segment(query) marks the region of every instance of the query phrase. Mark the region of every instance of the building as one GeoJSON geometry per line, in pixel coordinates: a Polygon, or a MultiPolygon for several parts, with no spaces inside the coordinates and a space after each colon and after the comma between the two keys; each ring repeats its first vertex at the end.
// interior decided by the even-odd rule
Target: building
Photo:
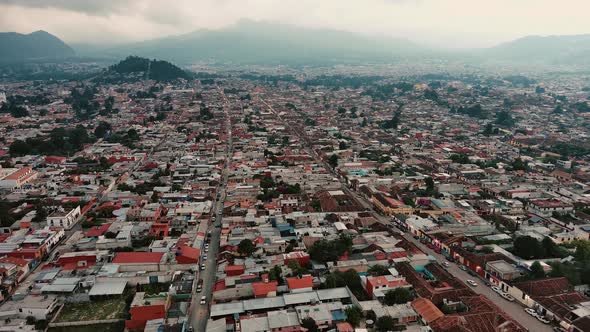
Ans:
{"type": "Polygon", "coordinates": [[[37,172],[33,170],[30,166],[28,166],[20,169],[16,168],[0,168],[0,188],[7,189],[14,189],[19,188],[25,184],[37,178],[37,172]]]}
{"type": "Polygon", "coordinates": [[[72,228],[76,223],[79,219],[81,215],[81,211],[79,205],[77,207],[67,212],[61,208],[58,210],[50,214],[47,218],[47,225],[51,227],[61,227],[68,230],[72,228]]]}

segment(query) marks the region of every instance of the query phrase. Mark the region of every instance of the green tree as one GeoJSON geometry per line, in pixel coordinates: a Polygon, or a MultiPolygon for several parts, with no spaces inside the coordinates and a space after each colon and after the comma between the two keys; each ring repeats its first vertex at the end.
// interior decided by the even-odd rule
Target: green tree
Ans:
{"type": "Polygon", "coordinates": [[[527,164],[528,163],[524,162],[521,158],[516,158],[512,163],[512,167],[515,171],[522,170],[526,170],[527,164]]]}
{"type": "Polygon", "coordinates": [[[338,166],[338,162],[339,158],[338,155],[334,154],[332,154],[328,159],[328,163],[332,168],[336,168],[338,166]]]}
{"type": "Polygon", "coordinates": [[[539,262],[540,261],[535,261],[531,266],[531,273],[532,277],[536,279],[540,279],[545,277],[545,272],[542,266],[539,262]]]}
{"type": "Polygon", "coordinates": [[[388,274],[389,272],[387,267],[377,264],[379,265],[374,265],[370,267],[369,267],[368,271],[367,271],[369,275],[374,276],[380,276],[388,274]]]}
{"type": "Polygon", "coordinates": [[[375,324],[375,327],[376,331],[381,332],[387,332],[395,330],[396,324],[396,323],[395,319],[390,316],[383,316],[378,318],[375,324]]]}
{"type": "Polygon", "coordinates": [[[590,261],[590,241],[577,241],[576,246],[574,257],[577,261],[582,262],[590,261]]]}
{"type": "Polygon", "coordinates": [[[412,298],[413,298],[411,293],[407,288],[403,287],[399,287],[394,289],[388,290],[385,294],[384,299],[384,303],[388,305],[401,304],[406,303],[412,300],[412,298]]]}
{"type": "Polygon", "coordinates": [[[95,137],[100,138],[104,138],[105,134],[113,129],[110,123],[103,121],[102,120],[96,128],[95,127],[94,133],[95,137]]]}
{"type": "Polygon", "coordinates": [[[248,239],[243,239],[238,245],[238,253],[245,256],[250,256],[256,249],[256,248],[252,241],[248,239]]]}
{"type": "Polygon", "coordinates": [[[307,330],[307,332],[316,332],[318,331],[318,327],[314,319],[309,317],[302,319],[301,326],[307,330]]]}
{"type": "Polygon", "coordinates": [[[501,126],[510,127],[514,126],[515,122],[510,112],[505,110],[501,111],[496,114],[496,119],[495,123],[501,126]]]}
{"type": "Polygon", "coordinates": [[[16,140],[10,145],[9,150],[9,152],[11,156],[22,156],[30,154],[32,150],[32,148],[29,144],[24,141],[20,140],[16,140]]]}
{"type": "Polygon", "coordinates": [[[269,275],[269,279],[272,280],[279,282],[279,284],[282,284],[282,269],[280,265],[274,265],[272,269],[270,270],[269,275]]]}
{"type": "Polygon", "coordinates": [[[514,245],[513,250],[516,255],[525,259],[540,258],[545,257],[545,251],[541,244],[534,238],[530,236],[518,236],[514,241],[514,245]]]}
{"type": "Polygon", "coordinates": [[[350,306],[345,309],[346,319],[346,321],[352,325],[354,327],[359,327],[362,316],[362,309],[355,305],[354,306],[350,306]]]}

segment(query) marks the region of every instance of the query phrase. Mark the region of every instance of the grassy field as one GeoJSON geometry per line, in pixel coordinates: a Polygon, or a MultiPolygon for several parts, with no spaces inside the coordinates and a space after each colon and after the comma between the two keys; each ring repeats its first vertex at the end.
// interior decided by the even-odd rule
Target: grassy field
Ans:
{"type": "Polygon", "coordinates": [[[60,313],[55,322],[67,322],[82,321],[97,320],[110,319],[125,318],[126,312],[126,304],[123,298],[118,299],[113,299],[97,301],[93,301],[86,303],[80,303],[66,304],[60,313]]]}

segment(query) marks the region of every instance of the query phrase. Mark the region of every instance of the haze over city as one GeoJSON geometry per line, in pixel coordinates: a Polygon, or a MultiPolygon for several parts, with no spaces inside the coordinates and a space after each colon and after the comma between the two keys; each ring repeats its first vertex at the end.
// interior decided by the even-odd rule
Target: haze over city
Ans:
{"type": "Polygon", "coordinates": [[[113,332],[590,332],[590,19],[590,2],[577,0],[313,0],[102,0],[85,1],[0,0],[0,331],[113,332]]]}

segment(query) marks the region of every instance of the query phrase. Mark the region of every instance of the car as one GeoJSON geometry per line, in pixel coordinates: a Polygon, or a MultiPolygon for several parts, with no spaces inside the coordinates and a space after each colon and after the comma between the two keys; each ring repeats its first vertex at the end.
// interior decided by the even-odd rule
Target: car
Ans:
{"type": "Polygon", "coordinates": [[[196,293],[200,293],[202,291],[202,287],[201,286],[197,286],[196,293]]]}
{"type": "Polygon", "coordinates": [[[205,270],[205,264],[201,264],[200,266],[201,270],[205,270]]]}
{"type": "Polygon", "coordinates": [[[491,289],[495,292],[499,294],[501,294],[503,291],[497,286],[492,286],[491,289]]]}
{"type": "Polygon", "coordinates": [[[187,332],[193,332],[194,330],[195,329],[191,326],[189,326],[187,330],[187,332]]]}
{"type": "Polygon", "coordinates": [[[206,304],[206,296],[202,296],[200,302],[201,306],[202,305],[206,304]]]}
{"type": "Polygon", "coordinates": [[[207,260],[207,254],[204,254],[203,256],[203,260],[207,260]]]}
{"type": "Polygon", "coordinates": [[[459,268],[464,271],[467,271],[467,269],[464,265],[460,265],[459,268]]]}
{"type": "Polygon", "coordinates": [[[469,279],[467,280],[466,280],[469,285],[475,287],[477,286],[477,283],[473,280],[469,279]]]}
{"type": "Polygon", "coordinates": [[[205,248],[204,252],[207,253],[208,253],[209,249],[207,248],[205,248]]]}
{"type": "Polygon", "coordinates": [[[525,308],[524,311],[530,315],[534,317],[538,317],[538,315],[536,311],[534,309],[530,308],[525,308]]]}
{"type": "Polygon", "coordinates": [[[512,302],[513,301],[515,300],[514,297],[507,293],[503,292],[500,295],[505,299],[512,302]]]}
{"type": "Polygon", "coordinates": [[[545,324],[549,324],[551,321],[542,316],[538,315],[536,316],[537,320],[538,320],[543,323],[545,324]]]}
{"type": "Polygon", "coordinates": [[[451,265],[447,262],[443,262],[443,266],[447,268],[451,265]]]}

